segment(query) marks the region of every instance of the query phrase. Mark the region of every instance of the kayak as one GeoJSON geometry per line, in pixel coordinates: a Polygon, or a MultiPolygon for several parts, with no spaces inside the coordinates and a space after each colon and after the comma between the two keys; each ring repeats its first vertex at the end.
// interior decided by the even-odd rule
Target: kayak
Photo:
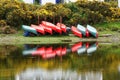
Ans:
{"type": "Polygon", "coordinates": [[[45,33],[44,28],[42,27],[40,27],[36,25],[31,24],[31,27],[37,30],[37,32],[38,32],[44,35],[45,33]]]}
{"type": "Polygon", "coordinates": [[[45,52],[46,50],[46,54],[52,53],[53,51],[53,47],[52,46],[47,48],[46,48],[45,52]]]}
{"type": "Polygon", "coordinates": [[[56,26],[53,24],[49,22],[44,21],[43,20],[41,24],[45,26],[46,27],[48,27],[55,31],[56,31],[56,26]]]}
{"type": "Polygon", "coordinates": [[[86,49],[89,48],[89,44],[90,45],[88,41],[86,44],[86,49]]]}
{"type": "Polygon", "coordinates": [[[86,28],[83,26],[79,24],[78,23],[77,28],[85,37],[86,35],[86,28]]]}
{"type": "Polygon", "coordinates": [[[61,23],[57,23],[56,25],[61,28],[61,29],[65,34],[66,32],[66,25],[65,25],[61,23]]]}
{"type": "Polygon", "coordinates": [[[93,27],[89,25],[87,25],[87,29],[91,35],[92,35],[97,38],[98,37],[98,33],[96,29],[93,27]]]}
{"type": "Polygon", "coordinates": [[[72,33],[77,36],[81,38],[82,38],[82,34],[76,27],[72,26],[71,29],[72,33]]]}
{"type": "Polygon", "coordinates": [[[52,29],[41,24],[38,26],[43,28],[45,32],[50,33],[52,36],[53,32],[52,34],[52,29]]]}
{"type": "Polygon", "coordinates": [[[61,54],[64,55],[66,55],[67,51],[66,47],[65,47],[63,48],[62,49],[61,54]]]}
{"type": "Polygon", "coordinates": [[[51,58],[55,57],[56,53],[55,55],[55,51],[51,52],[53,53],[46,53],[42,55],[42,58],[45,59],[51,58]]]}
{"type": "Polygon", "coordinates": [[[26,25],[22,25],[22,29],[25,31],[30,32],[37,35],[38,34],[36,30],[37,29],[35,29],[31,27],[26,25]]]}
{"type": "Polygon", "coordinates": [[[67,51],[66,47],[62,48],[63,47],[60,47],[56,49],[55,50],[57,56],[61,56],[66,55],[67,51]]]}
{"type": "Polygon", "coordinates": [[[24,37],[30,36],[30,32],[26,31],[25,30],[23,35],[26,36],[24,37]]]}
{"type": "Polygon", "coordinates": [[[43,54],[45,54],[45,47],[41,47],[37,48],[33,53],[32,51],[32,55],[39,56],[43,54]]]}
{"type": "Polygon", "coordinates": [[[77,50],[77,52],[79,55],[85,52],[86,51],[86,47],[85,43],[82,47],[77,50]]]}
{"type": "Polygon", "coordinates": [[[60,27],[58,25],[57,27],[56,25],[57,33],[62,34],[62,31],[60,27]]]}
{"type": "Polygon", "coordinates": [[[80,42],[75,44],[74,44],[71,49],[73,51],[71,52],[76,52],[78,49],[82,47],[82,42],[80,42]]]}
{"type": "Polygon", "coordinates": [[[89,37],[90,35],[90,34],[87,28],[86,31],[86,37],[89,37]]]}
{"type": "Polygon", "coordinates": [[[31,48],[33,49],[28,49],[23,51],[22,54],[25,55],[33,55],[31,54],[37,50],[37,48],[31,48]]]}
{"type": "Polygon", "coordinates": [[[83,35],[84,36],[89,37],[89,33],[87,29],[83,26],[79,24],[78,23],[77,28],[83,35]]]}
{"type": "Polygon", "coordinates": [[[71,29],[70,27],[66,27],[66,33],[68,33],[72,30],[71,29]]]}
{"type": "Polygon", "coordinates": [[[57,25],[55,25],[51,23],[46,21],[42,21],[42,23],[45,27],[49,27],[50,28],[56,32],[61,34],[61,28],[56,26],[57,25]]]}
{"type": "Polygon", "coordinates": [[[53,49],[53,47],[48,47],[50,48],[46,48],[45,51],[46,51],[45,54],[42,55],[42,58],[46,59],[55,57],[56,53],[53,49]]]}
{"type": "Polygon", "coordinates": [[[62,51],[62,47],[58,47],[60,48],[55,49],[56,54],[59,56],[60,56],[62,51]]]}
{"type": "Polygon", "coordinates": [[[98,46],[98,43],[97,42],[93,44],[87,49],[87,53],[89,54],[92,53],[96,51],[98,46]]]}

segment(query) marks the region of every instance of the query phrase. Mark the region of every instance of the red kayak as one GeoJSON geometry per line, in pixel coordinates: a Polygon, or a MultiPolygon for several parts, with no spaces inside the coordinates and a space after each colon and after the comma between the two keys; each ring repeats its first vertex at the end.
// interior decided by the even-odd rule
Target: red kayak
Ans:
{"type": "Polygon", "coordinates": [[[46,48],[45,52],[46,53],[42,55],[42,58],[47,59],[48,58],[52,58],[56,56],[56,52],[54,51],[52,47],[48,47],[50,48],[46,48]]]}
{"type": "Polygon", "coordinates": [[[46,59],[55,57],[55,51],[52,52],[54,53],[44,54],[43,53],[42,58],[46,59]]]}
{"type": "Polygon", "coordinates": [[[50,48],[46,48],[46,50],[45,54],[42,55],[42,58],[46,59],[55,57],[56,56],[56,52],[54,51],[52,47],[48,47],[50,48]]]}
{"type": "Polygon", "coordinates": [[[51,47],[47,48],[46,49],[46,53],[49,54],[47,53],[52,53],[53,49],[52,45],[51,47]]]}
{"type": "Polygon", "coordinates": [[[90,35],[90,34],[87,28],[86,31],[86,37],[89,37],[90,35]]]}
{"type": "Polygon", "coordinates": [[[62,31],[60,27],[58,26],[56,26],[57,32],[61,34],[62,34],[62,31]]]}
{"type": "Polygon", "coordinates": [[[50,33],[52,36],[52,29],[41,24],[40,23],[39,27],[43,27],[45,31],[46,32],[50,33]]]}
{"type": "Polygon", "coordinates": [[[55,51],[58,56],[62,56],[66,54],[67,52],[67,51],[66,47],[62,48],[63,47],[58,47],[60,48],[55,49],[55,51]]]}
{"type": "Polygon", "coordinates": [[[62,49],[62,53],[61,51],[62,55],[66,55],[67,51],[66,47],[65,47],[63,48],[62,49]]]}
{"type": "Polygon", "coordinates": [[[39,47],[41,48],[36,48],[38,49],[31,54],[33,55],[40,55],[45,54],[45,47],[39,47]]]}
{"type": "Polygon", "coordinates": [[[42,24],[45,26],[50,28],[56,32],[60,33],[61,35],[61,28],[56,26],[57,25],[55,25],[51,23],[46,21],[42,21],[42,24]]]}
{"type": "Polygon", "coordinates": [[[72,33],[77,36],[81,38],[82,38],[82,34],[79,30],[78,31],[76,27],[72,26],[71,29],[72,33]]]}
{"type": "Polygon", "coordinates": [[[55,49],[55,51],[58,56],[61,55],[62,47],[58,47],[60,48],[55,49]]]}
{"type": "Polygon", "coordinates": [[[31,27],[37,30],[37,32],[42,33],[40,34],[45,34],[44,28],[42,27],[40,27],[36,25],[31,24],[31,27]]]}
{"type": "Polygon", "coordinates": [[[66,33],[66,25],[65,25],[61,23],[57,23],[57,26],[60,27],[63,32],[66,33]]]}
{"type": "Polygon", "coordinates": [[[74,52],[78,50],[78,49],[82,47],[82,42],[81,42],[74,44],[71,49],[72,49],[72,52],[74,52]]]}
{"type": "Polygon", "coordinates": [[[89,46],[89,42],[86,43],[86,47],[88,50],[89,46]]]}

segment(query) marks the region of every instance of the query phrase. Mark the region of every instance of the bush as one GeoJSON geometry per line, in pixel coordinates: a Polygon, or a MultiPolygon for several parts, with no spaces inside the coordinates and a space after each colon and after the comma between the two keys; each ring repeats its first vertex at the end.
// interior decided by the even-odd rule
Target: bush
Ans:
{"type": "Polygon", "coordinates": [[[69,24],[75,24],[75,25],[79,23],[84,25],[85,24],[93,24],[100,23],[104,21],[104,16],[100,13],[97,11],[93,11],[87,8],[88,5],[87,4],[89,3],[85,2],[80,4],[82,5],[80,6],[78,6],[78,3],[73,4],[73,3],[66,4],[66,7],[71,9],[72,10],[72,14],[70,16],[68,22],[69,20],[69,24]]]}
{"type": "Polygon", "coordinates": [[[69,24],[73,25],[77,25],[78,23],[83,24],[87,24],[88,22],[86,10],[85,12],[83,9],[79,9],[79,12],[76,12],[72,14],[70,20],[69,19],[69,24]]]}
{"type": "Polygon", "coordinates": [[[4,20],[0,20],[0,27],[3,27],[7,25],[6,21],[4,20]]]}
{"type": "Polygon", "coordinates": [[[10,26],[4,26],[2,29],[2,33],[5,34],[11,34],[16,33],[16,30],[11,28],[10,26]]]}
{"type": "MultiPolygon", "coordinates": [[[[88,9],[96,14],[98,14],[99,17],[100,15],[104,17],[104,21],[111,17],[112,15],[111,9],[109,9],[113,6],[111,4],[104,2],[96,2],[98,1],[90,2],[83,2],[80,1],[76,2],[76,5],[79,7],[81,7],[85,9],[88,9]]],[[[97,22],[92,22],[95,23],[97,22]]],[[[98,21],[99,21],[99,20],[98,19],[98,21]]]]}
{"type": "Polygon", "coordinates": [[[101,23],[105,20],[104,19],[103,15],[98,12],[92,11],[87,11],[87,19],[89,24],[94,24],[101,23]]]}
{"type": "Polygon", "coordinates": [[[115,4],[113,7],[111,4],[103,2],[90,2],[78,1],[74,3],[62,4],[53,4],[49,3],[43,6],[39,5],[35,5],[27,4],[20,2],[19,2],[15,0],[14,1],[8,0],[0,0],[0,20],[0,26],[4,26],[9,25],[17,28],[20,29],[22,24],[28,25],[33,24],[37,24],[40,22],[37,20],[43,21],[41,20],[45,20],[51,22],[56,23],[60,21],[60,17],[63,17],[62,22],[69,25],[77,25],[79,23],[84,25],[85,24],[95,24],[103,22],[111,21],[120,20],[120,9],[115,7],[115,4]]]}
{"type": "Polygon", "coordinates": [[[110,8],[110,9],[112,13],[111,19],[112,21],[116,20],[120,20],[120,8],[110,8]]]}

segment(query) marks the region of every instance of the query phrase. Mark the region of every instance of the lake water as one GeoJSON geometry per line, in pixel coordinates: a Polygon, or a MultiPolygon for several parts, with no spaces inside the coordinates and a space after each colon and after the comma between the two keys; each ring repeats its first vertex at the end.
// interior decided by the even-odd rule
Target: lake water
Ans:
{"type": "Polygon", "coordinates": [[[120,45],[110,44],[106,43],[104,44],[96,42],[79,42],[77,43],[73,43],[67,44],[69,43],[63,44],[27,44],[21,45],[23,44],[15,45],[0,45],[0,80],[120,80],[120,45]]]}

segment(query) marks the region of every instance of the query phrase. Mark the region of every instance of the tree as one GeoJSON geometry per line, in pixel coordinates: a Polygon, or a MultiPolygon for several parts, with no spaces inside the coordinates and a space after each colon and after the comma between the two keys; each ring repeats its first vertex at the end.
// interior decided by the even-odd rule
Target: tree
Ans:
{"type": "Polygon", "coordinates": [[[38,25],[39,23],[40,18],[44,19],[45,21],[47,18],[48,17],[53,16],[53,15],[52,11],[44,9],[37,9],[34,13],[35,17],[37,14],[38,18],[38,25]]]}
{"type": "Polygon", "coordinates": [[[62,23],[62,18],[68,16],[70,13],[71,15],[71,10],[69,8],[65,8],[62,4],[59,4],[57,7],[56,15],[60,17],[60,23],[62,23]]]}

